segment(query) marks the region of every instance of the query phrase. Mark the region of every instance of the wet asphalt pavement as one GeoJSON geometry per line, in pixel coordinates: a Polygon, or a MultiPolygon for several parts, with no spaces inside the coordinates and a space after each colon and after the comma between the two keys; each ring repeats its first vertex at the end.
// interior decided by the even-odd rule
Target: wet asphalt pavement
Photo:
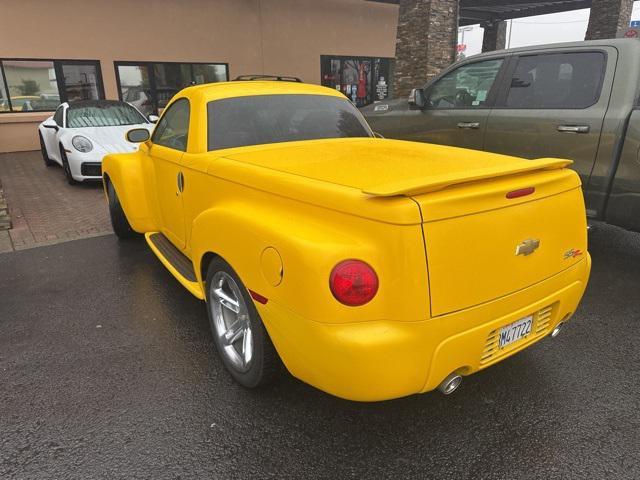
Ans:
{"type": "Polygon", "coordinates": [[[288,376],[263,391],[248,391],[234,384],[215,354],[203,305],[177,283],[141,241],[121,244],[112,235],[0,255],[0,479],[77,479],[308,478],[567,479],[640,478],[640,235],[600,226],[591,235],[591,251],[594,261],[591,282],[578,314],[557,339],[549,339],[481,373],[466,378],[460,390],[448,397],[434,393],[374,404],[353,403],[331,397],[288,376]]]}

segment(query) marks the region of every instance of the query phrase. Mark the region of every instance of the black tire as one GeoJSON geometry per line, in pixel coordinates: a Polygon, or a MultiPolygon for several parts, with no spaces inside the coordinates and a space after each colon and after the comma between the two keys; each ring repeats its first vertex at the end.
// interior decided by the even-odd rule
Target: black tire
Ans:
{"type": "Polygon", "coordinates": [[[39,138],[41,150],[42,155],[45,166],[50,167],[56,164],[55,163],[55,162],[50,159],[42,136],[40,132],[39,134],[39,138]]]}
{"type": "Polygon", "coordinates": [[[78,181],[74,179],[71,172],[69,163],[63,146],[60,144],[60,150],[61,158],[63,166],[64,173],[68,183],[71,185],[75,185],[79,183],[78,181]]]}
{"type": "Polygon", "coordinates": [[[217,351],[226,369],[239,384],[250,389],[268,385],[278,378],[282,370],[282,363],[273,345],[248,291],[239,277],[229,264],[220,258],[213,259],[208,268],[206,280],[206,298],[209,321],[217,351]],[[253,355],[247,371],[239,371],[225,352],[222,337],[219,336],[214,323],[212,303],[212,281],[218,272],[223,272],[230,276],[235,281],[244,300],[244,304],[247,308],[252,335],[253,355]]]}
{"type": "Polygon", "coordinates": [[[137,234],[131,227],[126,217],[114,188],[111,182],[107,182],[107,191],[110,217],[113,230],[120,240],[124,240],[132,238],[137,234]]]}

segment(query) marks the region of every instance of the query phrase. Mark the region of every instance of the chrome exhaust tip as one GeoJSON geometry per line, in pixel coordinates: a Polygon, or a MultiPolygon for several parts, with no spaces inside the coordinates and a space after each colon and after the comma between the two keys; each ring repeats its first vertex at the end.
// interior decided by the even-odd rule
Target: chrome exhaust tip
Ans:
{"type": "Polygon", "coordinates": [[[456,373],[452,373],[444,379],[444,381],[438,386],[438,390],[445,395],[448,395],[452,393],[461,385],[462,381],[462,376],[456,373]]]}
{"type": "Polygon", "coordinates": [[[564,322],[559,322],[553,330],[552,329],[551,336],[552,338],[556,338],[558,336],[562,329],[564,325],[564,322]]]}

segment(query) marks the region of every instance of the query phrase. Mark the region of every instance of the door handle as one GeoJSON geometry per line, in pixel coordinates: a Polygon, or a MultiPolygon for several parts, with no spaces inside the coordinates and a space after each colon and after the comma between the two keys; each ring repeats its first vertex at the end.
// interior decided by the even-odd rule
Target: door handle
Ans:
{"type": "Polygon", "coordinates": [[[590,126],[586,125],[560,125],[557,127],[557,131],[563,133],[572,133],[576,134],[581,133],[589,133],[590,129],[590,126]]]}
{"type": "Polygon", "coordinates": [[[479,129],[481,123],[477,122],[460,122],[456,124],[459,129],[479,129]]]}
{"type": "Polygon", "coordinates": [[[182,173],[183,172],[179,172],[177,176],[177,182],[178,192],[175,194],[178,195],[184,190],[184,177],[182,173]]]}

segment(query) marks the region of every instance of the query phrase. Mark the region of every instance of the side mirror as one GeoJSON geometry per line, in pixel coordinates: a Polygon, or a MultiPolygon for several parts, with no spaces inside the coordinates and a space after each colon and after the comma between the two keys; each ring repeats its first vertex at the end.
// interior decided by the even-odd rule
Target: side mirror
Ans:
{"type": "Polygon", "coordinates": [[[159,118],[157,115],[150,114],[149,116],[148,114],[148,120],[152,123],[154,124],[158,122],[159,118]]]}
{"type": "Polygon", "coordinates": [[[410,109],[423,109],[426,105],[426,98],[424,90],[421,87],[412,89],[408,99],[410,109]]]}
{"type": "Polygon", "coordinates": [[[150,134],[148,130],[144,128],[137,128],[129,130],[126,134],[126,138],[129,142],[134,143],[141,143],[146,141],[150,139],[150,134]]]}
{"type": "Polygon", "coordinates": [[[53,130],[58,131],[59,129],[59,127],[55,122],[51,116],[50,118],[46,119],[42,124],[43,127],[53,129],[53,130]]]}

